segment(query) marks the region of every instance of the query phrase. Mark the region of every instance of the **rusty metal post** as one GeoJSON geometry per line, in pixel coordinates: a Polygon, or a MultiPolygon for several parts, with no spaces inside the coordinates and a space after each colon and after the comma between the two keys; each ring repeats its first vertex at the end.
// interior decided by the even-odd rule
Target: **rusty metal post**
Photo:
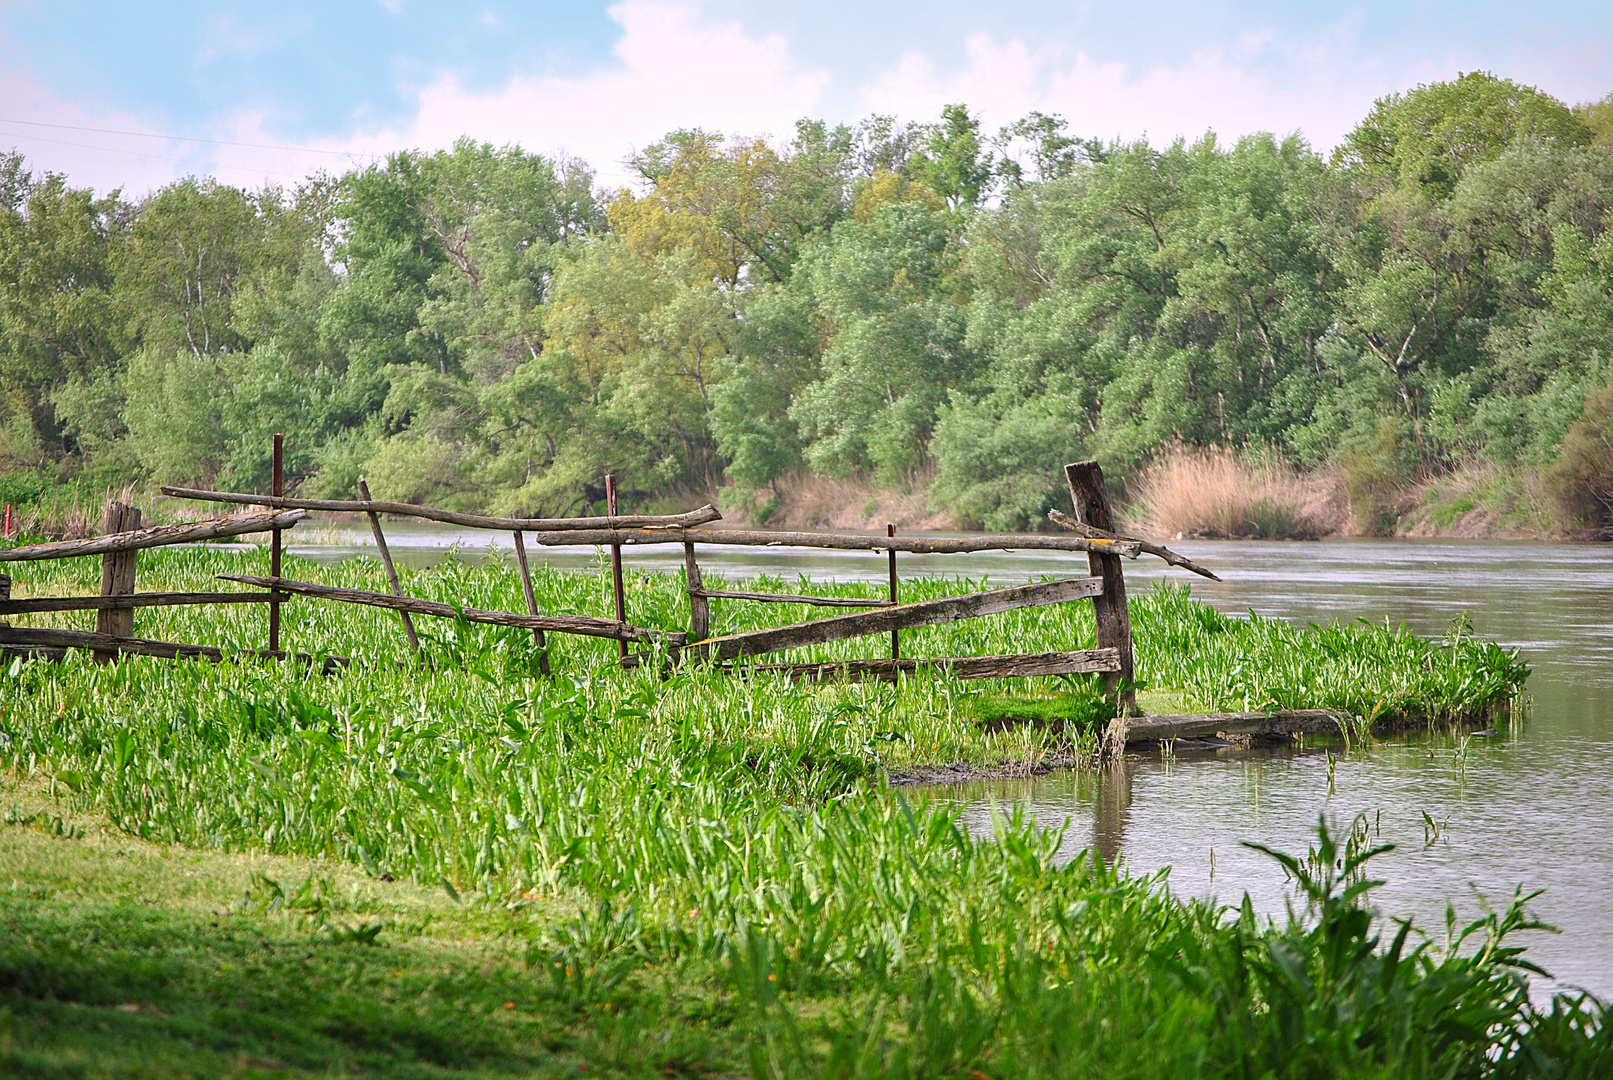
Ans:
{"type": "MultiPolygon", "coordinates": [[[[625,596],[620,544],[611,544],[611,557],[616,618],[619,623],[626,624],[625,596]]],[[[606,488],[607,512],[608,517],[614,518],[618,512],[616,479],[612,473],[605,476],[606,488]]],[[[618,638],[619,658],[625,660],[628,654],[627,641],[618,638]]],[[[615,525],[613,521],[609,527],[614,529],[615,525]]]]}

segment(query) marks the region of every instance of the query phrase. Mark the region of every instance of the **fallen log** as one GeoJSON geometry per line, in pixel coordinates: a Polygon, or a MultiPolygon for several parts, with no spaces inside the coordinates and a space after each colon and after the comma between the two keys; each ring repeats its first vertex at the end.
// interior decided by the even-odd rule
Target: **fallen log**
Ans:
{"type": "Polygon", "coordinates": [[[1176,739],[1228,736],[1265,736],[1317,732],[1344,733],[1344,719],[1330,710],[1277,710],[1265,712],[1160,715],[1128,718],[1126,740],[1128,744],[1176,739]]]}
{"type": "Polygon", "coordinates": [[[236,515],[205,521],[155,527],[82,539],[50,542],[19,548],[0,550],[0,562],[35,561],[130,551],[209,540],[292,527],[309,515],[305,509],[236,515]]]}
{"type": "Polygon", "coordinates": [[[339,602],[373,606],[455,620],[462,614],[469,622],[529,629],[535,629],[626,641],[645,641],[666,640],[669,644],[682,645],[688,639],[685,633],[658,631],[595,617],[568,615],[536,616],[458,607],[450,604],[358,590],[332,587],[281,578],[220,574],[219,579],[339,602]]]}
{"type": "Polygon", "coordinates": [[[28,628],[0,626],[0,646],[6,646],[8,652],[23,649],[51,650],[75,648],[177,659],[197,658],[217,662],[238,657],[278,660],[292,658],[309,664],[318,658],[327,672],[335,668],[349,666],[350,658],[331,655],[316,657],[310,654],[263,650],[224,650],[217,647],[135,638],[116,637],[97,633],[49,628],[28,628]]]}
{"type": "Polygon", "coordinates": [[[87,610],[118,610],[153,607],[188,606],[221,604],[266,603],[272,598],[267,593],[215,592],[191,593],[141,593],[107,596],[63,597],[49,597],[14,600],[0,600],[0,615],[87,610]]]}
{"type": "Polygon", "coordinates": [[[967,657],[880,659],[814,663],[774,664],[734,664],[723,669],[737,674],[784,673],[796,681],[839,679],[854,681],[869,679],[895,681],[900,674],[917,674],[922,668],[942,677],[970,679],[1027,677],[1114,671],[1120,663],[1115,649],[1091,649],[1078,651],[967,657]]]}
{"type": "Polygon", "coordinates": [[[828,618],[787,626],[705,639],[695,645],[717,662],[901,629],[940,624],[962,619],[1096,596],[1102,593],[1102,579],[1094,577],[1077,577],[900,605],[868,612],[828,618]]]}
{"type": "Polygon", "coordinates": [[[570,518],[501,518],[443,510],[404,503],[370,500],[320,500],[194,489],[165,485],[160,488],[165,495],[193,500],[311,510],[411,516],[467,527],[505,531],[516,530],[536,532],[588,529],[641,528],[649,529],[690,527],[722,519],[719,511],[709,503],[693,511],[675,515],[622,515],[570,518]]]}

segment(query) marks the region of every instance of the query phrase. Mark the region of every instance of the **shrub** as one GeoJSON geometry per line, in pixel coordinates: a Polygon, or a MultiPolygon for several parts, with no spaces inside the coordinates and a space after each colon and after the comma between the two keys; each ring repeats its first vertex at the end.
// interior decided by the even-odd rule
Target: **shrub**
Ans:
{"type": "Polygon", "coordinates": [[[1556,502],[1561,524],[1568,528],[1595,527],[1607,532],[1613,529],[1613,381],[1588,396],[1581,415],[1569,428],[1558,459],[1546,472],[1546,483],[1556,502]]]}

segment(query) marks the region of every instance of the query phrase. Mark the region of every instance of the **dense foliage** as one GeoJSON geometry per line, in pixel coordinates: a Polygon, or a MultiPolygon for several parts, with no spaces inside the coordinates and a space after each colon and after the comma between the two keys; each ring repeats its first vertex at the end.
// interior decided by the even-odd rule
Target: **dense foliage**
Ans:
{"type": "MultiPolygon", "coordinates": [[[[994,731],[973,722],[969,701],[1003,689],[919,677],[898,685],[801,686],[686,667],[669,676],[618,670],[611,643],[551,635],[555,677],[538,678],[528,633],[437,621],[422,628],[436,667],[412,669],[391,612],[297,600],[284,613],[291,646],[353,654],[362,666],[328,675],[294,664],[121,661],[16,662],[0,670],[0,768],[10,783],[59,800],[6,822],[53,827],[65,844],[87,814],[124,830],[116,853],[127,864],[134,841],[322,860],[236,886],[231,908],[170,883],[116,904],[88,872],[15,869],[34,891],[0,893],[0,975],[11,1024],[0,1057],[38,1070],[86,1040],[128,1075],[159,1034],[187,1061],[267,1050],[319,1076],[320,1062],[355,1058],[393,1076],[527,1074],[568,1054],[610,1074],[886,1077],[1241,1076],[1311,1077],[1596,1075],[1609,1061],[1609,1030],[1598,1002],[1562,997],[1545,1012],[1531,1005],[1518,934],[1533,928],[1523,897],[1443,936],[1376,918],[1368,903],[1371,830],[1322,831],[1313,853],[1272,866],[1298,882],[1295,917],[1275,920],[1173,897],[1160,876],[1130,876],[1089,853],[1061,864],[1058,834],[1018,818],[973,836],[950,801],[900,796],[879,783],[890,767],[955,760],[1031,762],[1048,749],[1049,730],[994,731]],[[392,877],[438,888],[461,914],[446,916],[374,891],[392,877]],[[108,1004],[132,1000],[162,1011],[136,1031],[104,1019],[108,1004]]],[[[1458,632],[1438,641],[1359,623],[1317,630],[1222,615],[1173,588],[1135,599],[1139,673],[1202,707],[1327,704],[1430,720],[1495,709],[1518,692],[1526,671],[1515,654],[1458,632]]],[[[903,641],[917,656],[1001,647],[1071,647],[1092,641],[1090,604],[1068,604],[913,631],[903,641]]],[[[141,633],[248,647],[262,639],[263,611],[213,607],[140,612],[141,633]]],[[[449,563],[408,577],[409,593],[508,608],[521,595],[513,569],[449,563]]],[[[264,552],[163,551],[143,571],[155,586],[195,589],[218,572],[262,568],[264,552]]],[[[609,575],[540,573],[545,610],[607,611],[609,575]]],[[[633,576],[629,601],[641,622],[674,626],[688,618],[677,576],[633,576]]],[[[96,567],[84,560],[26,567],[17,592],[82,591],[96,567]]],[[[294,566],[298,577],[375,587],[383,580],[374,562],[294,566]]],[[[724,629],[775,616],[753,604],[718,602],[724,629]]],[[[1095,687],[1040,679],[1049,695],[1095,696],[1095,687]]],[[[911,584],[922,595],[958,585],[928,578],[911,584]]]]}
{"type": "Polygon", "coordinates": [[[633,502],[726,483],[761,492],[802,471],[929,487],[933,502],[992,528],[1038,521],[1063,461],[1098,455],[1120,479],[1170,445],[1254,448],[1305,468],[1342,462],[1360,493],[1476,460],[1538,469],[1555,480],[1566,520],[1593,521],[1613,505],[1604,407],[1584,404],[1613,374],[1613,104],[1570,107],[1532,88],[1479,73],[1382,99],[1328,160],[1297,135],[1108,144],[1071,138],[1062,119],[1034,114],[990,137],[961,105],[926,126],[874,117],[852,128],[802,121],[787,144],[679,130],[633,156],[636,190],[598,191],[584,164],[466,142],[440,153],[403,152],[364,170],[257,193],[188,178],[137,200],[86,191],[6,157],[0,180],[0,496],[23,502],[59,479],[264,484],[268,431],[288,431],[293,475],[308,490],[349,496],[360,473],[378,495],[545,514],[599,501],[601,474],[614,470],[633,502]]]}

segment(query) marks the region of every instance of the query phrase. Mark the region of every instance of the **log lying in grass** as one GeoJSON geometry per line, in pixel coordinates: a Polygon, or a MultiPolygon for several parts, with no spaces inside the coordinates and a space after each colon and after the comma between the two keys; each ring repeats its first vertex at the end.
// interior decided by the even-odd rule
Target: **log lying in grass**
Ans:
{"type": "Polygon", "coordinates": [[[272,597],[266,593],[213,592],[191,593],[140,593],[112,596],[76,597],[50,597],[15,600],[0,600],[0,615],[87,610],[120,610],[137,608],[252,603],[268,603],[272,597]]]}
{"type": "Polygon", "coordinates": [[[160,490],[168,496],[203,501],[339,512],[356,512],[418,517],[458,526],[504,531],[517,530],[535,532],[591,529],[646,528],[650,529],[690,527],[722,519],[720,512],[710,503],[688,513],[673,515],[622,515],[574,518],[500,518],[449,511],[403,503],[369,500],[319,500],[194,489],[165,485],[160,490]]]}
{"type": "Polygon", "coordinates": [[[1128,744],[1184,738],[1198,738],[1222,736],[1277,736],[1312,732],[1340,734],[1344,731],[1344,719],[1330,710],[1279,710],[1264,712],[1160,715],[1131,718],[1127,720],[1126,740],[1128,744]]]}
{"type": "Polygon", "coordinates": [[[226,651],[218,647],[168,642],[148,639],[116,637],[97,633],[49,628],[0,627],[0,646],[6,646],[8,652],[22,650],[60,650],[75,648],[177,659],[196,658],[217,662],[238,657],[265,659],[285,659],[290,657],[308,664],[319,658],[325,671],[350,665],[348,657],[329,655],[317,658],[307,653],[290,654],[265,650],[226,651]]]}
{"type": "Polygon", "coordinates": [[[685,543],[763,547],[809,547],[847,550],[894,551],[918,554],[958,554],[995,550],[1052,550],[1109,553],[1136,559],[1140,549],[1136,542],[1100,540],[1060,535],[985,535],[955,538],[921,537],[892,537],[860,534],[703,529],[608,529],[537,533],[532,537],[542,545],[639,545],[685,543]]]}
{"type": "Polygon", "coordinates": [[[687,593],[693,597],[738,599],[778,603],[797,603],[816,606],[871,608],[894,606],[890,601],[853,598],[824,597],[799,594],[788,594],[766,593],[730,590],[709,590],[702,588],[690,588],[687,593]]]}
{"type": "Polygon", "coordinates": [[[784,673],[796,681],[841,679],[851,681],[870,680],[895,681],[900,674],[915,674],[922,669],[955,679],[1009,678],[1115,671],[1120,663],[1115,649],[1092,649],[1077,651],[968,657],[881,659],[818,663],[772,664],[736,664],[727,669],[737,674],[784,673]]]}
{"type": "Polygon", "coordinates": [[[308,516],[306,509],[236,515],[205,521],[156,527],[77,540],[58,541],[0,551],[0,562],[47,560],[136,550],[230,537],[291,527],[308,516]]]}
{"type": "Polygon", "coordinates": [[[1085,598],[1102,594],[1102,579],[1094,577],[1078,577],[900,605],[863,613],[835,617],[787,626],[706,639],[696,644],[703,654],[718,662],[901,629],[939,624],[969,618],[1085,598]]]}
{"type": "Polygon", "coordinates": [[[569,615],[536,616],[468,608],[457,608],[450,604],[358,590],[325,586],[281,578],[220,574],[219,579],[339,602],[380,607],[417,614],[453,619],[463,615],[469,622],[529,629],[536,629],[618,640],[646,642],[664,640],[673,645],[683,645],[688,638],[683,632],[664,632],[594,617],[569,615]]]}

